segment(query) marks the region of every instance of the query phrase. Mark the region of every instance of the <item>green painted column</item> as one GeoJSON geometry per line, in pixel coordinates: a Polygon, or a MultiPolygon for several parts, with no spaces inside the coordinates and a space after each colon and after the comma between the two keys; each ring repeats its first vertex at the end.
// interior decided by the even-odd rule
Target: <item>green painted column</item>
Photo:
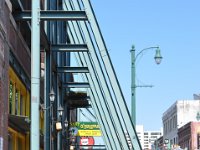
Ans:
{"type": "Polygon", "coordinates": [[[40,148],[40,143],[39,124],[39,113],[40,93],[40,1],[38,0],[32,0],[32,16],[31,23],[32,27],[31,36],[31,150],[39,150],[40,148]]]}

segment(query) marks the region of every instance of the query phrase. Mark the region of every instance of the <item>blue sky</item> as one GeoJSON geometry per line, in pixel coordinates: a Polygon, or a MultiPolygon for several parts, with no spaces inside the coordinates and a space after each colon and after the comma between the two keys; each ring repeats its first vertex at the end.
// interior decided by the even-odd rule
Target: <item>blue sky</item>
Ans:
{"type": "Polygon", "coordinates": [[[193,94],[195,93],[200,94],[200,71],[199,67],[200,61],[200,9],[199,10],[200,0],[194,0],[187,1],[179,0],[145,0],[126,0],[120,1],[108,0],[92,0],[91,2],[111,57],[112,61],[129,108],[130,108],[131,90],[130,91],[131,83],[131,65],[130,50],[133,43],[136,49],[136,53],[145,48],[159,45],[163,59],[161,65],[156,65],[153,58],[155,54],[153,50],[148,51],[141,57],[137,60],[136,67],[136,76],[137,84],[147,85],[152,84],[153,88],[136,88],[137,117],[136,122],[144,125],[145,130],[159,130],[162,125],[162,115],[176,100],[193,99],[193,94]]]}

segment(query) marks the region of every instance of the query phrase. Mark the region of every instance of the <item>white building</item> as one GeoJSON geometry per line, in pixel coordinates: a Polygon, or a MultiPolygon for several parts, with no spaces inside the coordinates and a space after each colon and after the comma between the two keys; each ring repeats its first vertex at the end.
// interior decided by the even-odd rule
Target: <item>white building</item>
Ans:
{"type": "Polygon", "coordinates": [[[162,122],[163,120],[163,130],[164,128],[163,135],[163,139],[167,139],[170,143],[171,146],[178,144],[178,134],[177,136],[178,128],[179,128],[187,123],[191,121],[199,121],[200,119],[200,100],[179,100],[181,101],[176,101],[167,111],[163,113],[162,122]]]}
{"type": "Polygon", "coordinates": [[[140,141],[140,143],[142,147],[143,150],[144,148],[144,126],[142,125],[136,125],[136,129],[137,135],[140,141]]]}
{"type": "Polygon", "coordinates": [[[151,149],[151,148],[154,143],[154,141],[163,135],[163,132],[162,127],[160,131],[144,131],[144,126],[142,125],[136,125],[136,127],[137,135],[140,141],[142,148],[142,149],[147,150],[147,149],[151,149]]]}

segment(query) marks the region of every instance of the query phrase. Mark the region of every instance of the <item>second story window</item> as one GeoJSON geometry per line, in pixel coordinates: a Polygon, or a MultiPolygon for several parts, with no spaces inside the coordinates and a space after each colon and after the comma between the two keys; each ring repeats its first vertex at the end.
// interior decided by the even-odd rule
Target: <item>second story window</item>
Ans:
{"type": "Polygon", "coordinates": [[[8,110],[9,108],[9,114],[16,115],[29,116],[30,112],[30,103],[29,92],[25,87],[24,85],[17,76],[11,68],[9,70],[9,77],[10,81],[9,90],[9,105],[8,110]]]}
{"type": "Polygon", "coordinates": [[[19,97],[19,93],[17,89],[15,92],[15,115],[18,115],[18,105],[19,97]]]}

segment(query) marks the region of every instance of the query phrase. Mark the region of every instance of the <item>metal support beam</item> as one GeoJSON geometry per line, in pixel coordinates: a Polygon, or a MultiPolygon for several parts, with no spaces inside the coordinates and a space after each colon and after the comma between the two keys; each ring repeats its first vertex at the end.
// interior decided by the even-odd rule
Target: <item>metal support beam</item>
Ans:
{"type": "MultiPolygon", "coordinates": [[[[110,57],[106,47],[105,43],[95,16],[89,0],[85,0],[83,1],[82,1],[87,11],[87,15],[89,20],[90,20],[91,29],[94,31],[93,33],[95,37],[97,45],[99,48],[100,54],[103,61],[104,66],[108,75],[109,81],[113,89],[116,99],[117,104],[120,111],[119,113],[123,116],[122,117],[123,121],[125,124],[126,131],[128,131],[130,136],[132,145],[133,145],[134,149],[140,150],[142,149],[138,138],[130,115],[122,91],[120,87],[119,82],[116,76],[116,74],[114,70],[114,68],[110,59],[110,57]],[[123,115],[122,113],[123,111],[123,115]]],[[[124,140],[127,137],[125,137],[124,133],[118,135],[124,138],[123,141],[123,145],[124,145],[128,144],[124,140]]]]}
{"type": "Polygon", "coordinates": [[[57,73],[89,73],[88,67],[75,67],[64,66],[60,67],[57,67],[57,73]]]}
{"type": "Polygon", "coordinates": [[[90,87],[89,83],[85,82],[66,82],[68,83],[63,83],[62,87],[65,88],[90,88],[90,87]]]}
{"type": "MultiPolygon", "coordinates": [[[[49,51],[46,51],[45,54],[45,77],[44,84],[45,82],[44,87],[45,85],[44,92],[44,96],[45,94],[44,100],[45,108],[50,108],[50,97],[49,97],[51,81],[51,69],[50,64],[51,60],[51,56],[49,51]]],[[[44,118],[44,130],[45,128],[44,133],[44,150],[50,150],[50,145],[51,141],[50,137],[51,133],[51,120],[50,120],[51,118],[50,109],[46,109],[44,112],[45,117],[44,118]]]]}
{"type": "Polygon", "coordinates": [[[88,48],[86,44],[60,44],[58,45],[51,45],[51,50],[54,52],[88,52],[88,48]]]}
{"type": "MultiPolygon", "coordinates": [[[[100,81],[104,80],[103,78],[99,79],[100,75],[98,78],[96,75],[97,68],[101,66],[97,65],[91,65],[93,64],[87,53],[83,53],[82,55],[80,52],[80,58],[83,65],[88,65],[90,72],[90,74],[86,74],[86,75],[91,86],[91,88],[90,88],[92,93],[97,94],[96,97],[91,99],[94,108],[97,113],[101,116],[98,121],[100,122],[102,127],[105,140],[105,142],[109,150],[116,149],[122,149],[121,145],[117,131],[115,127],[115,123],[114,123],[111,111],[113,108],[112,109],[108,108],[108,104],[106,102],[109,100],[106,98],[111,98],[107,95],[105,95],[104,90],[108,87],[101,87],[101,85],[100,81]]],[[[81,31],[79,28],[77,23],[73,22],[69,22],[70,29],[75,31],[70,32],[74,35],[73,36],[69,36],[71,40],[75,39],[77,39],[73,37],[79,37],[79,39],[75,40],[76,42],[81,41],[79,42],[83,42],[83,40],[81,37],[81,31]]],[[[82,30],[90,48],[89,49],[91,50],[90,53],[94,62],[99,62],[92,55],[95,50],[92,43],[87,29],[83,30],[82,30]]],[[[79,9],[79,8],[76,3],[73,3],[76,8],[74,9],[79,9]]]]}
{"type": "MultiPolygon", "coordinates": [[[[50,98],[49,96],[51,84],[51,56],[48,39],[50,28],[49,30],[50,26],[49,23],[46,22],[45,25],[45,30],[41,30],[41,44],[43,45],[43,49],[45,49],[45,72],[44,89],[44,96],[45,94],[44,100],[45,108],[50,108],[51,104],[50,103],[50,98]]],[[[46,109],[44,112],[44,150],[50,150],[51,148],[51,111],[50,109],[46,109]]],[[[49,9],[50,0],[46,0],[45,3],[45,9],[49,9]]]]}
{"type": "MultiPolygon", "coordinates": [[[[42,20],[87,20],[87,17],[85,11],[65,11],[59,10],[53,11],[55,10],[49,10],[47,11],[39,11],[41,21],[42,20]]],[[[14,14],[14,18],[17,20],[31,20],[31,11],[23,11],[21,12],[17,12],[14,14]]]]}
{"type": "MultiPolygon", "coordinates": [[[[105,76],[104,72],[101,67],[101,64],[99,60],[98,56],[96,52],[93,48],[89,47],[90,49],[90,53],[92,57],[93,61],[94,64],[93,64],[98,74],[99,79],[97,80],[101,80],[98,82],[101,82],[102,90],[103,90],[106,97],[106,100],[104,100],[107,106],[110,111],[110,116],[111,114],[114,124],[116,131],[114,131],[118,133],[117,137],[118,135],[120,142],[119,144],[120,146],[116,148],[118,149],[129,149],[129,146],[127,141],[126,140],[125,136],[125,132],[123,128],[123,123],[120,118],[121,117],[119,112],[115,104],[114,99],[114,98],[111,93],[111,89],[110,89],[105,76]]],[[[88,29],[84,23],[85,22],[80,23],[80,24],[84,33],[87,34],[88,29]]],[[[88,35],[88,39],[86,35],[87,40],[88,44],[92,39],[88,35]]],[[[86,12],[89,14],[91,13],[94,14],[91,10],[87,10],[90,12],[86,12]]],[[[74,4],[76,6],[77,6],[76,9],[78,9],[78,7],[75,1],[74,4]]],[[[96,32],[96,30],[93,30],[93,32],[96,32]]],[[[91,45],[89,46],[92,46],[92,42],[91,45]]],[[[108,118],[110,117],[108,116],[107,116],[108,118]]],[[[114,136],[114,133],[113,134],[114,136]]]]}
{"type": "Polygon", "coordinates": [[[40,9],[40,0],[32,0],[32,16],[31,23],[32,27],[31,40],[31,143],[31,150],[39,150],[40,148],[40,134],[39,129],[40,131],[39,124],[40,120],[39,119],[39,113],[40,93],[40,25],[39,12],[38,12],[40,9]]]}
{"type": "MultiPolygon", "coordinates": [[[[106,145],[108,150],[117,149],[117,140],[115,140],[112,138],[113,134],[111,134],[109,127],[108,128],[107,123],[114,132],[112,133],[116,134],[113,127],[112,126],[110,121],[108,124],[106,116],[108,116],[110,113],[106,111],[106,107],[102,107],[102,100],[104,99],[103,95],[103,91],[100,88],[96,79],[95,78],[94,71],[95,73],[94,69],[90,69],[92,70],[90,74],[85,74],[82,76],[86,78],[83,79],[87,81],[90,83],[89,94],[91,98],[91,104],[94,109],[96,115],[99,123],[100,123],[102,132],[104,136],[103,137],[105,140],[106,145]],[[94,80],[90,77],[94,77],[94,80]],[[103,116],[102,114],[103,112],[103,116]]],[[[77,33],[75,34],[80,34],[78,29],[76,30],[75,28],[74,32],[70,32],[69,37],[72,43],[73,42],[77,41],[78,39],[72,37],[78,37],[73,34],[77,33]]],[[[86,63],[83,58],[82,64],[79,58],[78,60],[77,58],[78,64],[86,65],[86,63]]],[[[88,56],[88,54],[86,53],[75,53],[78,59],[78,55],[81,56],[84,54],[84,55],[88,56]]],[[[69,22],[69,25],[70,29],[68,30],[73,30],[72,23],[73,22],[69,22]]],[[[92,67],[91,64],[91,62],[89,60],[88,67],[88,68],[92,67]]],[[[74,21],[74,27],[76,27],[78,28],[76,23],[74,21]]],[[[80,41],[82,41],[82,38],[79,38],[80,41]]]]}

